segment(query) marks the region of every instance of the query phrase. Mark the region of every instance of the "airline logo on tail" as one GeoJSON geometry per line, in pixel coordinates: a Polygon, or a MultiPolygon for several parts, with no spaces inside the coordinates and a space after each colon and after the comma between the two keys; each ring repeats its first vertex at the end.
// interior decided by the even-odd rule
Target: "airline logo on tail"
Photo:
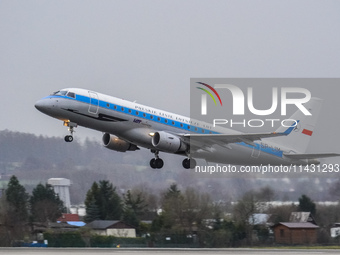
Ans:
{"type": "Polygon", "coordinates": [[[309,135],[307,136],[312,136],[313,132],[313,131],[305,129],[303,129],[302,134],[309,135]]]}

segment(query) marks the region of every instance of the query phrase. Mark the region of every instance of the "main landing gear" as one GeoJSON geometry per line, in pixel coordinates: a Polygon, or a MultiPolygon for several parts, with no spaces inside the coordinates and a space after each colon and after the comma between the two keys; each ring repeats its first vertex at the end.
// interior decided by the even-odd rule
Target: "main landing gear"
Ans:
{"type": "Polygon", "coordinates": [[[64,140],[66,141],[64,142],[71,142],[75,139],[73,139],[74,128],[78,126],[77,125],[76,123],[64,121],[64,126],[68,126],[69,127],[68,129],[71,135],[69,135],[65,136],[64,140]]]}
{"type": "Polygon", "coordinates": [[[190,169],[191,167],[191,169],[195,168],[196,164],[196,160],[191,158],[187,158],[182,161],[182,166],[186,169],[190,169]]]}
{"type": "MultiPolygon", "coordinates": [[[[159,157],[159,151],[153,150],[150,151],[153,153],[154,153],[155,157],[150,160],[150,164],[151,168],[156,169],[161,169],[164,165],[164,161],[160,158],[159,157]]],[[[185,169],[191,169],[195,168],[196,164],[196,160],[191,158],[187,158],[183,160],[182,165],[185,169]]]]}
{"type": "Polygon", "coordinates": [[[159,151],[155,151],[151,150],[151,152],[153,152],[155,156],[156,157],[150,160],[150,164],[151,168],[156,169],[161,169],[164,165],[164,161],[160,158],[159,157],[159,151]]]}

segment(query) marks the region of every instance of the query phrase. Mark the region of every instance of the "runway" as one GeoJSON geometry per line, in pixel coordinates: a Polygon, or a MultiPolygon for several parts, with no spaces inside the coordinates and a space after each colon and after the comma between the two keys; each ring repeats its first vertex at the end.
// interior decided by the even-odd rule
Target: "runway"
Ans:
{"type": "Polygon", "coordinates": [[[233,254],[242,255],[285,255],[292,254],[296,255],[303,254],[316,254],[320,255],[325,254],[340,254],[340,250],[332,249],[261,249],[171,249],[163,248],[165,249],[157,248],[133,249],[129,248],[111,249],[100,249],[94,248],[80,249],[76,248],[72,249],[68,248],[0,248],[0,254],[16,255],[29,254],[46,254],[50,255],[63,254],[86,255],[93,255],[97,254],[104,255],[108,254],[141,255],[155,254],[170,255],[175,254],[198,255],[218,255],[225,254],[229,255],[233,254]]]}

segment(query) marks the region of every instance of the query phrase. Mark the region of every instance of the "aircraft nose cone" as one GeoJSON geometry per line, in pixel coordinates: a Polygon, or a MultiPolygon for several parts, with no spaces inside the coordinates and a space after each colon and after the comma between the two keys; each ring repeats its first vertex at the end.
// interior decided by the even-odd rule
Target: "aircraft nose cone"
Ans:
{"type": "Polygon", "coordinates": [[[44,107],[44,103],[43,100],[38,100],[35,104],[35,108],[40,111],[42,111],[44,107]]]}
{"type": "Polygon", "coordinates": [[[47,111],[51,108],[51,104],[50,106],[48,100],[44,99],[41,99],[39,100],[35,103],[35,108],[40,111],[44,113],[46,113],[46,111],[47,111]]]}

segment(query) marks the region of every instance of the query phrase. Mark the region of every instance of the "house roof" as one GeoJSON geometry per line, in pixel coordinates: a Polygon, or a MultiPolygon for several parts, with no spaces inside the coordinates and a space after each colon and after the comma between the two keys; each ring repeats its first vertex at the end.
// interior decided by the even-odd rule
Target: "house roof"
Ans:
{"type": "Polygon", "coordinates": [[[280,222],[273,227],[275,227],[279,225],[281,225],[285,226],[289,228],[307,228],[312,229],[319,228],[318,226],[309,222],[280,222]]]}
{"type": "Polygon", "coordinates": [[[122,226],[125,228],[135,228],[131,226],[118,220],[96,220],[87,224],[86,227],[93,228],[91,229],[105,230],[109,228],[122,228],[122,226]]]}
{"type": "Polygon", "coordinates": [[[63,213],[61,217],[57,219],[57,221],[66,222],[70,221],[74,222],[76,221],[80,221],[79,215],[77,214],[71,214],[63,213]]]}
{"type": "Polygon", "coordinates": [[[81,227],[85,226],[87,224],[81,221],[67,221],[67,224],[74,226],[81,227]]]}
{"type": "Polygon", "coordinates": [[[292,212],[290,216],[289,222],[308,222],[315,223],[315,221],[311,213],[312,212],[292,212]]]}

